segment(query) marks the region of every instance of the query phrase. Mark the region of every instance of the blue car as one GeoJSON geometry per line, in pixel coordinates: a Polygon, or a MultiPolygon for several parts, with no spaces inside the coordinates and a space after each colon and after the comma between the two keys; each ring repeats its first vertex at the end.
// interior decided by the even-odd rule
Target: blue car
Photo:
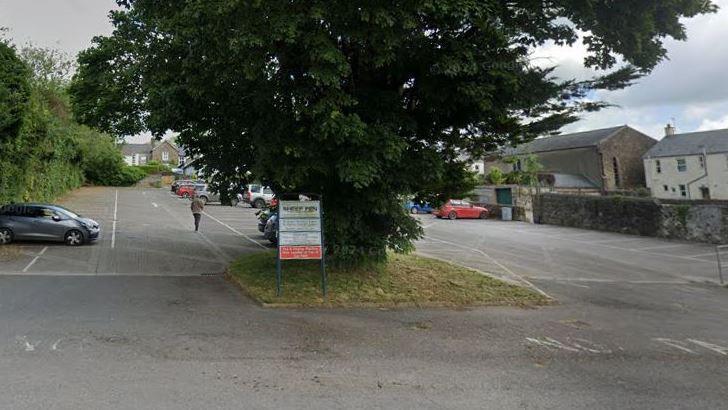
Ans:
{"type": "Polygon", "coordinates": [[[417,202],[409,201],[405,204],[405,208],[411,212],[409,213],[416,214],[427,214],[432,213],[434,209],[433,209],[431,205],[425,202],[417,202]]]}

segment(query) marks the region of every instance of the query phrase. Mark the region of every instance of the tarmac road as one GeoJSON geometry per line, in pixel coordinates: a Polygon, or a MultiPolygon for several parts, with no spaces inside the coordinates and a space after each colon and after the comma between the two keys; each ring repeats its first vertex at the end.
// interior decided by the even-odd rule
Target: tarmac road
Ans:
{"type": "Polygon", "coordinates": [[[557,305],[536,309],[502,308],[407,310],[271,310],[258,307],[218,276],[227,262],[238,255],[267,247],[257,231],[251,208],[207,206],[201,235],[193,233],[188,201],[176,200],[165,190],[119,189],[96,188],[77,191],[63,202],[102,223],[103,237],[90,247],[74,248],[50,244],[12,244],[0,258],[0,408],[160,408],[493,408],[724,408],[728,395],[728,290],[712,284],[709,264],[665,255],[704,259],[689,245],[611,234],[489,221],[439,221],[423,217],[428,237],[419,246],[420,251],[477,268],[488,268],[505,279],[530,283],[559,300],[557,305]]]}

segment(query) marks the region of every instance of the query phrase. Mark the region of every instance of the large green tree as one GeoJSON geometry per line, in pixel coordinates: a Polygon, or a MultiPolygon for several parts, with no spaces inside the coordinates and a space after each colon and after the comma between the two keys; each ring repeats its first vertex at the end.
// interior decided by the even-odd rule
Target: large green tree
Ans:
{"type": "Polygon", "coordinates": [[[27,110],[30,96],[30,71],[27,67],[17,55],[14,49],[8,44],[0,39],[0,143],[4,142],[12,138],[16,137],[20,129],[24,115],[27,110]]]}
{"type": "Polygon", "coordinates": [[[72,88],[77,119],[116,134],[133,134],[147,129],[158,135],[172,129],[192,153],[202,155],[205,165],[223,178],[254,177],[272,185],[279,191],[322,192],[329,250],[338,261],[352,262],[385,257],[385,248],[408,251],[422,230],[401,208],[402,195],[430,196],[468,185],[459,159],[464,152],[475,155],[504,143],[518,143],[555,130],[577,119],[580,111],[600,109],[607,104],[586,99],[593,90],[622,88],[649,71],[665,57],[663,38],[686,39],[680,19],[714,11],[716,6],[705,0],[511,0],[305,0],[118,0],[124,10],[112,13],[115,30],[111,36],[94,38],[94,45],[79,56],[79,69],[72,88]],[[581,82],[555,80],[552,68],[538,68],[528,59],[534,48],[548,41],[571,46],[581,33],[590,53],[584,64],[605,70],[604,76],[581,82]],[[615,68],[619,58],[626,63],[615,68]]]}

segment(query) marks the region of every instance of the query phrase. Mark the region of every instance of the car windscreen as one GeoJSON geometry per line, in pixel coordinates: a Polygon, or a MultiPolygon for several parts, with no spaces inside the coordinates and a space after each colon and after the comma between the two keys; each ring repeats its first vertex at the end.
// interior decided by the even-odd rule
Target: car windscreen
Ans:
{"type": "Polygon", "coordinates": [[[71,218],[77,218],[81,216],[82,215],[77,214],[70,210],[66,208],[59,206],[53,206],[52,209],[62,214],[71,218]]]}

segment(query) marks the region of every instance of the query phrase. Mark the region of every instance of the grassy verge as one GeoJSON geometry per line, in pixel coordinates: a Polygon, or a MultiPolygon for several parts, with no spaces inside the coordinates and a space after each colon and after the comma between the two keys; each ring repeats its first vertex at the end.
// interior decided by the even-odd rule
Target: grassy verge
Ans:
{"type": "Polygon", "coordinates": [[[276,297],[275,284],[275,252],[263,252],[244,256],[233,263],[228,270],[228,277],[238,284],[248,295],[262,304],[273,305],[318,306],[382,306],[386,307],[401,306],[478,306],[489,305],[531,306],[549,303],[548,299],[532,290],[506,283],[465,268],[456,266],[440,261],[413,255],[391,255],[388,264],[352,270],[328,269],[329,291],[326,300],[321,296],[319,264],[315,261],[289,261],[284,263],[283,276],[283,291],[281,297],[276,297]]]}

